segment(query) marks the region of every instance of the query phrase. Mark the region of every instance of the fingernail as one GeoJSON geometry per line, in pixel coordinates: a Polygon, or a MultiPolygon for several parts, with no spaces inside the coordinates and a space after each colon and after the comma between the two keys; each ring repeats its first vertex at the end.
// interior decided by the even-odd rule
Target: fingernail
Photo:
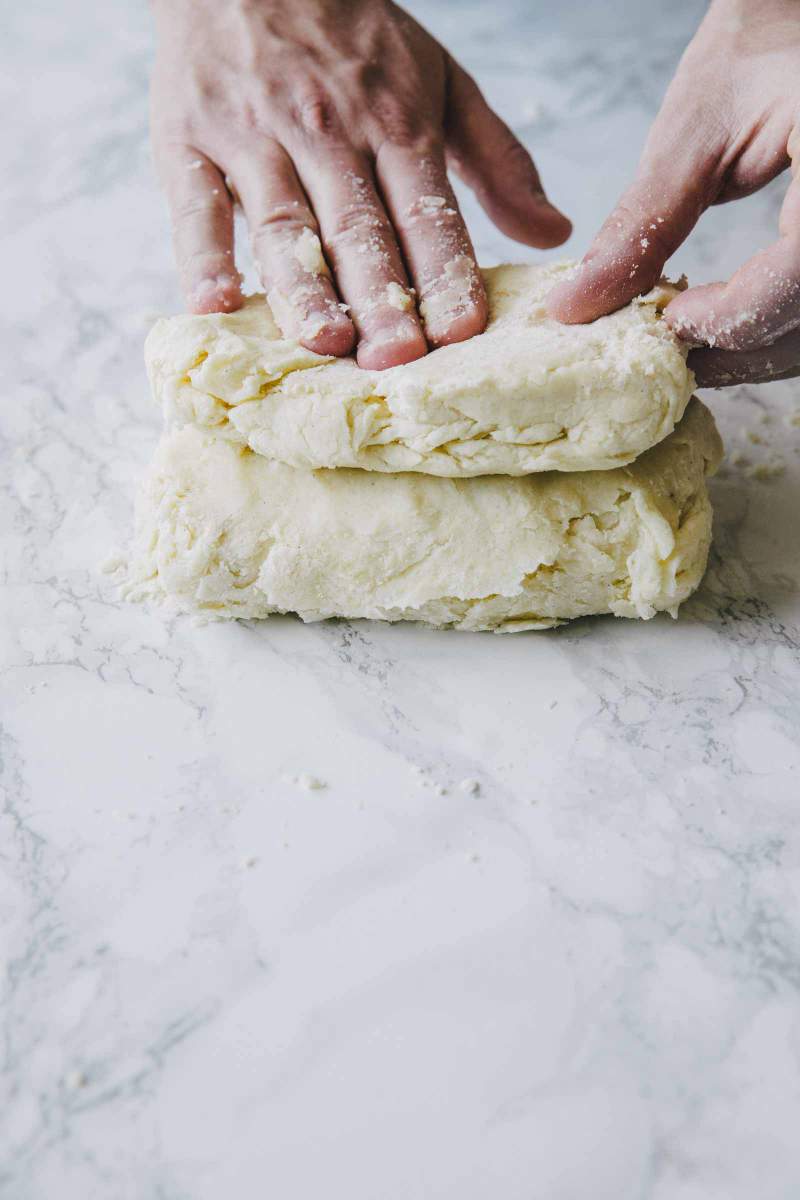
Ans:
{"type": "Polygon", "coordinates": [[[357,360],[359,365],[368,369],[381,370],[423,357],[427,352],[427,344],[419,328],[409,331],[407,327],[400,328],[382,330],[375,336],[366,341],[362,341],[358,347],[357,360]]]}
{"type": "Polygon", "coordinates": [[[217,311],[232,311],[241,305],[241,275],[223,274],[217,276],[200,280],[191,291],[189,298],[190,307],[199,314],[217,311]]]}

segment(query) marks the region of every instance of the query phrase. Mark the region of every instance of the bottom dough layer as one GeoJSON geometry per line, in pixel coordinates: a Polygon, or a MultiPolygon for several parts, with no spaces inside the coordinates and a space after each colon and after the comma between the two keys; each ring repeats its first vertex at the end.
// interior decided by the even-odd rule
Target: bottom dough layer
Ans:
{"type": "Polygon", "coordinates": [[[604,471],[451,480],[416,474],[387,475],[354,470],[301,470],[278,463],[192,427],[164,435],[138,503],[135,541],[126,573],[125,593],[132,599],[171,599],[181,610],[228,618],[258,618],[293,611],[306,621],[337,617],[422,621],[436,627],[505,632],[553,626],[571,618],[598,613],[647,618],[662,610],[672,614],[699,584],[707,562],[712,516],[704,479],[718,466],[722,446],[711,415],[696,397],[671,435],[627,467],[604,471]]]}

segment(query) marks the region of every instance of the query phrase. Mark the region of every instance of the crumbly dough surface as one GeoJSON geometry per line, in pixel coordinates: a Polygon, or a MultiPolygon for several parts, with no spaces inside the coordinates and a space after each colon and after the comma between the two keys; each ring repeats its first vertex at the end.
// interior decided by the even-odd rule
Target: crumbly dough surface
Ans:
{"type": "Polygon", "coordinates": [[[243,309],[232,314],[184,315],[159,320],[148,337],[145,354],[152,388],[170,426],[192,425],[211,430],[260,454],[297,467],[355,467],[384,472],[412,471],[448,477],[605,469],[627,463],[668,435],[682,416],[694,386],[682,347],[660,316],[676,288],[665,284],[625,308],[586,326],[564,326],[548,317],[543,303],[549,290],[572,270],[573,263],[544,266],[501,266],[484,271],[491,316],[486,332],[463,343],[439,348],[418,361],[380,372],[361,370],[352,359],[328,360],[281,336],[263,296],[250,298],[243,309]]]}
{"type": "Polygon", "coordinates": [[[136,538],[124,588],[132,599],[169,599],[185,611],[230,618],[258,618],[276,612],[297,612],[306,622],[334,616],[423,621],[433,626],[505,632],[552,626],[570,618],[597,613],[649,618],[662,609],[672,613],[697,586],[704,571],[711,533],[711,512],[704,479],[718,464],[722,446],[709,411],[694,398],[675,431],[631,465],[610,471],[451,480],[410,473],[391,476],[354,470],[298,470],[191,425],[165,434],[139,500],[136,538]]]}

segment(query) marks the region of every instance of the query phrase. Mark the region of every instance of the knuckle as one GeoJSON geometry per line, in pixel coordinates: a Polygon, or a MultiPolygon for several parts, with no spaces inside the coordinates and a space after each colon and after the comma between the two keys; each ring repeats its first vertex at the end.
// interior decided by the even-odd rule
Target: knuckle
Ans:
{"type": "Polygon", "coordinates": [[[526,148],[509,132],[502,142],[500,148],[500,156],[505,169],[514,176],[529,179],[534,178],[538,179],[534,165],[530,155],[526,148]]]}
{"type": "Polygon", "coordinates": [[[172,205],[174,218],[177,223],[185,223],[192,222],[198,218],[203,218],[211,222],[227,217],[229,206],[229,202],[222,194],[221,188],[220,195],[204,194],[185,196],[178,198],[172,205]]]}
{"type": "Polygon", "coordinates": [[[336,106],[328,93],[322,88],[315,85],[309,85],[295,99],[293,104],[294,118],[307,134],[320,137],[330,137],[339,134],[341,124],[336,106]]]}
{"type": "Polygon", "coordinates": [[[448,188],[441,195],[442,189],[432,191],[428,187],[406,208],[404,215],[409,222],[421,222],[429,226],[438,234],[437,240],[442,240],[446,237],[452,237],[464,230],[463,220],[454,197],[448,188]]]}
{"type": "Polygon", "coordinates": [[[663,231],[662,221],[646,215],[645,211],[637,205],[621,200],[605,225],[616,238],[621,231],[625,240],[640,239],[640,249],[648,252],[643,256],[648,259],[666,259],[672,252],[669,236],[663,231]],[[647,244],[641,246],[641,240],[647,244]]]}
{"type": "Polygon", "coordinates": [[[386,70],[380,61],[374,58],[358,59],[344,66],[343,73],[351,92],[364,95],[372,99],[385,83],[386,79],[386,70]]]}
{"type": "Polygon", "coordinates": [[[373,206],[363,202],[355,201],[339,207],[334,219],[334,238],[349,238],[356,240],[373,241],[376,237],[383,240],[389,235],[388,220],[373,206]]]}
{"type": "Polygon", "coordinates": [[[373,118],[381,132],[382,139],[404,149],[423,149],[436,140],[425,132],[425,117],[413,108],[412,104],[404,103],[392,97],[376,103],[373,109],[373,118]]]}
{"type": "Polygon", "coordinates": [[[165,115],[158,112],[153,108],[151,112],[151,125],[154,149],[157,154],[164,154],[173,153],[193,144],[198,134],[195,121],[189,112],[177,111],[165,115]]]}
{"type": "Polygon", "coordinates": [[[245,139],[270,137],[270,123],[261,104],[246,99],[242,101],[236,124],[241,131],[241,136],[245,139]]]}
{"type": "Polygon", "coordinates": [[[152,137],[153,160],[157,176],[161,185],[168,188],[175,170],[175,164],[193,156],[192,141],[188,135],[190,130],[183,131],[180,135],[176,130],[154,129],[152,137]]]}
{"type": "Polygon", "coordinates": [[[308,227],[316,235],[317,224],[309,208],[300,201],[282,201],[268,205],[251,224],[251,235],[256,240],[267,238],[295,237],[308,227]]]}

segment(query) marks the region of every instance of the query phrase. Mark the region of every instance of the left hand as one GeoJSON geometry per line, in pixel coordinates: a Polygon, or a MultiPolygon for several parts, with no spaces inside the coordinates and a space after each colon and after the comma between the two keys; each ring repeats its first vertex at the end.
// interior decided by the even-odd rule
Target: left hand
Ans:
{"type": "Polygon", "coordinates": [[[587,322],[618,308],[655,285],[667,260],[686,238],[706,207],[752,194],[790,165],[792,177],[779,218],[779,240],[747,261],[728,281],[688,289],[671,302],[664,315],[678,336],[695,346],[688,359],[700,386],[714,387],[800,376],[800,0],[715,0],[683,57],[645,145],[637,176],[601,229],[575,277],[552,291],[548,303],[551,314],[566,323],[587,322]]]}
{"type": "Polygon", "coordinates": [[[234,263],[233,196],[237,196],[247,218],[265,290],[282,332],[321,354],[346,355],[355,348],[360,366],[379,370],[418,358],[429,348],[456,342],[481,332],[487,321],[487,300],[468,232],[448,179],[447,163],[464,178],[501,231],[521,241],[544,248],[562,243],[570,233],[570,222],[547,201],[530,155],[485,101],[474,81],[421,26],[390,0],[154,0],[158,47],[152,87],[152,130],[157,163],[169,197],[178,262],[188,305],[193,312],[228,312],[242,305],[242,294],[234,263]]]}

